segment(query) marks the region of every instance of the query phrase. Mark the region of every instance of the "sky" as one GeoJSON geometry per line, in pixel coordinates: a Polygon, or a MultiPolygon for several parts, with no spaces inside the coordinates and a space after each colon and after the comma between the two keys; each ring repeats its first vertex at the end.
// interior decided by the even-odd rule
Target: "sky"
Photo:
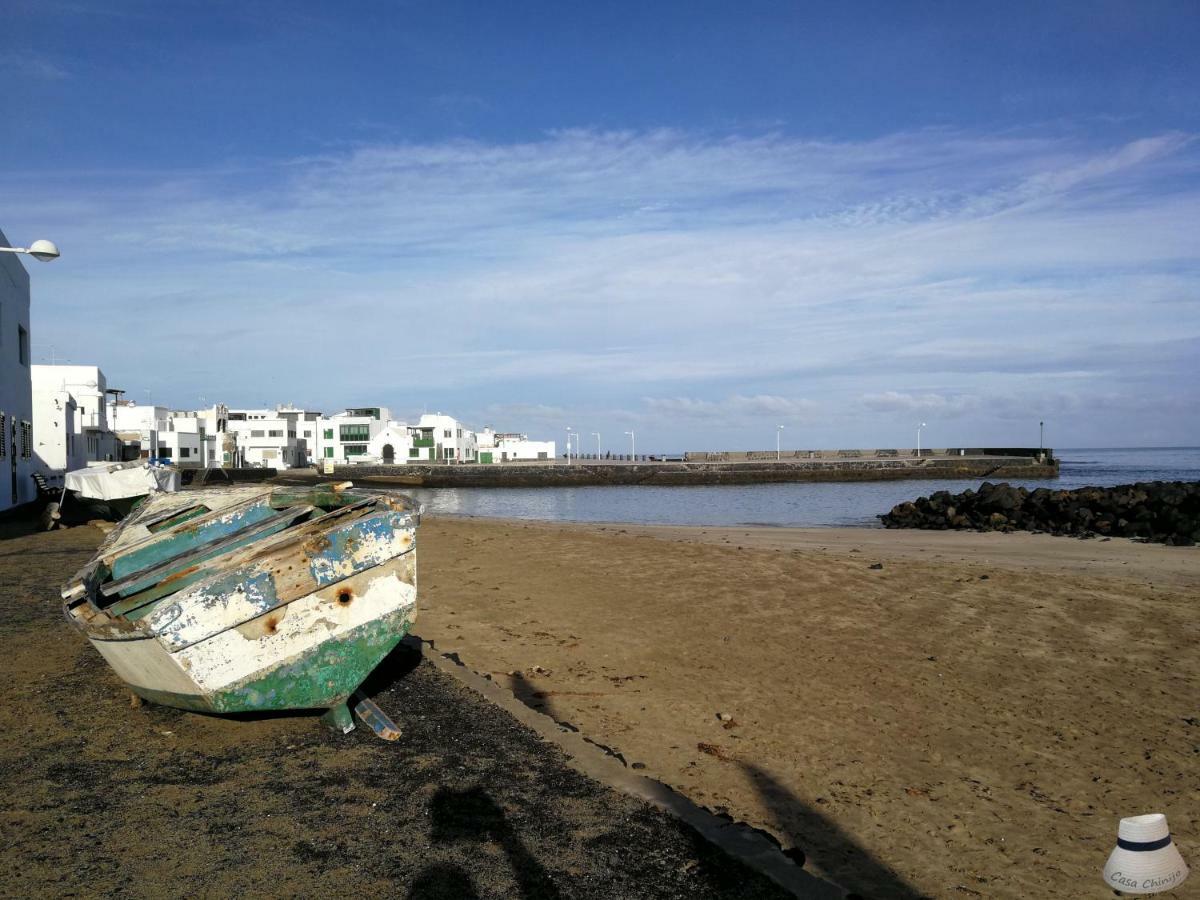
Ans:
{"type": "Polygon", "coordinates": [[[325,411],[380,404],[409,420],[427,411],[562,442],[568,426],[583,435],[583,449],[625,450],[633,430],[639,452],[774,448],[779,425],[784,448],[912,447],[921,422],[923,446],[1035,446],[1043,420],[1048,447],[1200,445],[1200,7],[1194,2],[879,3],[675,2],[364,3],[0,0],[0,226],[15,245],[52,238],[64,255],[49,265],[31,261],[33,360],[96,364],[133,400],[180,407],[294,404],[325,411]]]}

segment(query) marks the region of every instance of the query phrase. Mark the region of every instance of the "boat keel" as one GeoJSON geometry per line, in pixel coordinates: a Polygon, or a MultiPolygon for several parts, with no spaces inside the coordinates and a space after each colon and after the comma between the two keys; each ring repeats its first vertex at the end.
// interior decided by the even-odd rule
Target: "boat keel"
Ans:
{"type": "Polygon", "coordinates": [[[346,702],[344,701],[332,707],[321,717],[321,721],[330,728],[343,734],[353,731],[355,727],[354,719],[346,702]]]}

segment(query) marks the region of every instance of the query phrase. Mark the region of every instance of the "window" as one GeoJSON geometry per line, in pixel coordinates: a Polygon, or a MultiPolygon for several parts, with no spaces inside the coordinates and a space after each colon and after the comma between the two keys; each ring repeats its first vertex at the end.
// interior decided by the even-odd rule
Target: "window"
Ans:
{"type": "Polygon", "coordinates": [[[409,449],[408,454],[410,458],[415,458],[419,457],[420,451],[417,447],[413,447],[409,449]]]}
{"type": "Polygon", "coordinates": [[[260,438],[264,437],[264,430],[251,430],[250,434],[252,438],[260,438]]]}
{"type": "Polygon", "coordinates": [[[352,456],[365,455],[367,451],[367,445],[363,444],[347,444],[343,446],[345,457],[348,458],[352,456]]]}
{"type": "Polygon", "coordinates": [[[270,429],[267,433],[268,437],[278,438],[283,436],[283,431],[280,429],[270,429]]]}
{"type": "Polygon", "coordinates": [[[172,457],[172,449],[168,447],[160,447],[158,450],[158,456],[162,458],[169,459],[172,457]]]}
{"type": "Polygon", "coordinates": [[[462,429],[458,427],[457,432],[457,437],[460,438],[462,437],[462,429]]]}
{"type": "Polygon", "coordinates": [[[304,433],[304,437],[307,439],[311,439],[313,435],[311,430],[305,430],[304,433]]]}
{"type": "Polygon", "coordinates": [[[186,458],[190,457],[191,453],[191,448],[187,447],[180,447],[180,458],[186,458]]]}
{"type": "Polygon", "coordinates": [[[454,457],[455,453],[454,448],[449,448],[444,448],[444,454],[446,459],[450,459],[454,457]]]}
{"type": "Polygon", "coordinates": [[[22,326],[18,325],[18,358],[20,365],[29,366],[29,332],[22,326]]]}
{"type": "Polygon", "coordinates": [[[351,441],[365,441],[369,440],[369,425],[340,425],[339,432],[340,441],[344,442],[351,441]]]}
{"type": "Polygon", "coordinates": [[[223,459],[224,463],[228,464],[231,460],[231,454],[227,451],[223,453],[223,459]]]}
{"type": "Polygon", "coordinates": [[[323,436],[325,440],[334,440],[334,433],[333,429],[323,429],[323,436]]]}
{"type": "Polygon", "coordinates": [[[297,435],[295,430],[288,430],[287,434],[288,438],[296,438],[297,435]]]}
{"type": "Polygon", "coordinates": [[[22,458],[28,459],[32,457],[32,423],[25,421],[21,423],[22,458]]]}
{"type": "Polygon", "coordinates": [[[324,458],[334,458],[334,449],[332,446],[324,447],[324,458]]]}
{"type": "Polygon", "coordinates": [[[452,433],[451,429],[444,429],[444,437],[446,438],[450,438],[452,437],[452,433]]]}
{"type": "Polygon", "coordinates": [[[0,412],[0,458],[4,458],[7,454],[7,441],[8,437],[7,416],[2,412],[0,412]]]}

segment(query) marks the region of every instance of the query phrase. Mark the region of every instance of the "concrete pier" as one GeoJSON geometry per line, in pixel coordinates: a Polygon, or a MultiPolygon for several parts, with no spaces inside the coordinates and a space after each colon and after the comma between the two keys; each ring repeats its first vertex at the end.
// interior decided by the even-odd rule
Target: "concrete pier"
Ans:
{"type": "Polygon", "coordinates": [[[848,451],[825,451],[812,458],[745,458],[728,461],[664,461],[560,460],[534,463],[406,465],[351,465],[335,467],[332,477],[356,482],[426,487],[540,487],[630,485],[694,485],[891,480],[900,479],[985,479],[998,480],[1055,479],[1060,467],[1050,451],[1033,451],[1020,455],[1006,452],[950,455],[875,456],[876,451],[853,451],[859,455],[840,455],[848,451]]]}

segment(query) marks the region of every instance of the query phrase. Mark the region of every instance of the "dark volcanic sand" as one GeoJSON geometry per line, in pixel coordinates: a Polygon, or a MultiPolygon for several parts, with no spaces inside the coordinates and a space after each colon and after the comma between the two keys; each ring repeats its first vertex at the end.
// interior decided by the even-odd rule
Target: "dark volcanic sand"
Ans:
{"type": "Polygon", "coordinates": [[[561,752],[406,649],[398,650],[373,680],[374,697],[405,731],[400,741],[386,744],[362,729],[336,737],[311,716],[234,721],[151,706],[131,708],[127,692],[91,647],[61,617],[57,587],[89,558],[102,535],[90,526],[30,536],[28,523],[0,523],[0,801],[0,896],[122,895],[133,896],[337,895],[348,892],[423,898],[522,897],[781,897],[784,892],[717,850],[665,813],[587,779],[568,767],[561,752]]]}

